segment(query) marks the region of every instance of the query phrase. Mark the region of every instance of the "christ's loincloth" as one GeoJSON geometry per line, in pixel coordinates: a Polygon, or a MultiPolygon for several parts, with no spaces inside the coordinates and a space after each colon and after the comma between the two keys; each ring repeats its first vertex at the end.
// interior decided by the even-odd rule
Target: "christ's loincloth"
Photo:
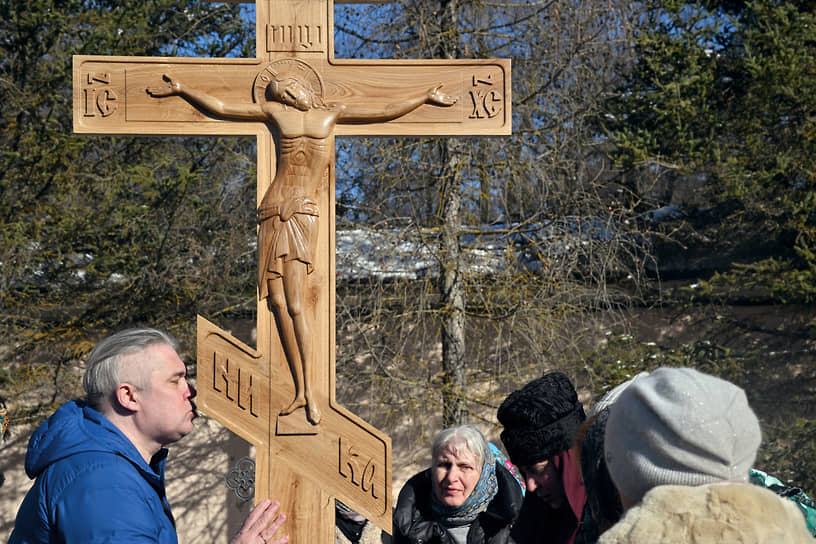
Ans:
{"type": "Polygon", "coordinates": [[[283,263],[294,260],[300,261],[306,266],[307,274],[313,271],[314,254],[317,241],[318,225],[317,205],[311,200],[301,199],[294,214],[286,221],[281,220],[278,210],[273,206],[265,206],[260,212],[258,237],[259,249],[259,262],[258,277],[259,299],[265,299],[268,294],[267,281],[283,277],[283,263]]]}

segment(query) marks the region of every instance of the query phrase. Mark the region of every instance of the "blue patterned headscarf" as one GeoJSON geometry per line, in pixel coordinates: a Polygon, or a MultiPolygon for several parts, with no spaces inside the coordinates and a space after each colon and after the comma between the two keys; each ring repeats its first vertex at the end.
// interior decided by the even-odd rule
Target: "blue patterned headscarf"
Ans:
{"type": "Polygon", "coordinates": [[[485,453],[485,458],[479,480],[471,494],[462,505],[454,507],[448,506],[440,503],[432,489],[431,492],[431,507],[437,519],[447,526],[469,525],[481,512],[485,511],[488,505],[498,491],[498,484],[495,470],[496,464],[492,451],[488,448],[485,453]]]}
{"type": "Polygon", "coordinates": [[[526,492],[526,484],[518,469],[507,457],[500,449],[491,442],[488,442],[488,446],[495,458],[497,464],[503,465],[511,474],[520,487],[522,492],[522,497],[526,492]]]}

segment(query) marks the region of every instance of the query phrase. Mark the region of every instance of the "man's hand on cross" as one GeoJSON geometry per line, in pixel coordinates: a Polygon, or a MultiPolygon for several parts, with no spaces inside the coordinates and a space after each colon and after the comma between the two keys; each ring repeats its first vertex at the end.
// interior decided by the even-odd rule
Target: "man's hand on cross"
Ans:
{"type": "Polygon", "coordinates": [[[284,514],[277,515],[280,505],[278,502],[273,502],[268,499],[263,499],[251,512],[236,535],[231,539],[230,544],[259,544],[259,542],[265,544],[284,544],[289,542],[289,536],[285,535],[273,540],[277,532],[281,527],[286,519],[284,514]]]}

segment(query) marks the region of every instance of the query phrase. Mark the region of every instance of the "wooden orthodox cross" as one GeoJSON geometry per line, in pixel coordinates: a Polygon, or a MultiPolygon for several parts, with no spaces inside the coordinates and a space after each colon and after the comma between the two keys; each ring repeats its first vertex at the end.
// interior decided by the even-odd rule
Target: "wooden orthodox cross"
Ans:
{"type": "Polygon", "coordinates": [[[73,62],[74,94],[74,132],[96,134],[254,135],[257,139],[258,168],[259,241],[257,349],[246,345],[200,316],[198,320],[198,402],[200,409],[256,446],[255,497],[278,499],[289,518],[284,529],[294,544],[328,544],[334,540],[335,497],[391,533],[391,439],[339,405],[335,400],[334,135],[505,135],[511,132],[510,60],[342,60],[333,58],[333,4],[326,0],[256,0],[257,53],[254,59],[226,59],[75,56],[73,62]]]}

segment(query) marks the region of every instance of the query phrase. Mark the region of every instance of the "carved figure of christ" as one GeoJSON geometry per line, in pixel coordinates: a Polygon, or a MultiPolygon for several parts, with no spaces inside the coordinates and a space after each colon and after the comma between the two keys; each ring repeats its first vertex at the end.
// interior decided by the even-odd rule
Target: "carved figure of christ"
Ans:
{"type": "Polygon", "coordinates": [[[255,499],[278,498],[287,517],[286,530],[293,543],[328,544],[334,541],[334,497],[340,500],[390,533],[391,527],[391,439],[335,401],[334,232],[334,136],[507,135],[511,130],[510,61],[505,59],[419,60],[342,60],[333,56],[333,4],[327,0],[256,0],[256,58],[240,59],[74,56],[74,132],[83,134],[252,135],[257,141],[257,201],[259,213],[259,239],[257,348],[250,347],[199,315],[197,361],[198,407],[256,447],[255,499]],[[196,104],[191,96],[151,96],[146,89],[169,88],[177,81],[185,89],[213,99],[196,104]],[[294,316],[304,315],[302,332],[311,328],[311,342],[298,342],[294,316]],[[290,334],[277,327],[278,315],[291,318],[290,334]],[[269,86],[283,71],[290,70],[288,84],[269,86]],[[218,111],[219,105],[237,109],[230,114],[218,111]],[[298,406],[298,389],[303,393],[304,407],[298,406]],[[297,372],[303,373],[303,387],[298,386],[297,372]],[[301,346],[313,355],[301,358],[301,346]],[[275,249],[279,242],[287,251],[275,249]]]}
{"type": "Polygon", "coordinates": [[[306,417],[314,426],[320,423],[320,411],[311,389],[310,370],[314,362],[313,331],[305,305],[306,277],[313,269],[318,217],[317,192],[331,157],[330,138],[337,124],[390,121],[404,115],[427,103],[446,107],[455,104],[457,99],[441,93],[438,86],[418,95],[380,107],[360,105],[353,107],[337,102],[326,103],[318,93],[320,87],[300,78],[297,73],[311,73],[311,81],[319,80],[319,76],[305,63],[296,59],[283,59],[269,65],[265,70],[272,75],[263,94],[271,100],[255,103],[226,104],[218,98],[183,84],[167,73],[163,77],[167,85],[148,88],[147,92],[154,97],[181,96],[194,105],[216,116],[235,120],[269,121],[278,132],[279,162],[276,174],[259,207],[259,258],[258,287],[260,300],[267,299],[272,311],[294,382],[295,396],[291,403],[280,411],[280,415],[289,415],[299,408],[306,407],[306,417]]]}

